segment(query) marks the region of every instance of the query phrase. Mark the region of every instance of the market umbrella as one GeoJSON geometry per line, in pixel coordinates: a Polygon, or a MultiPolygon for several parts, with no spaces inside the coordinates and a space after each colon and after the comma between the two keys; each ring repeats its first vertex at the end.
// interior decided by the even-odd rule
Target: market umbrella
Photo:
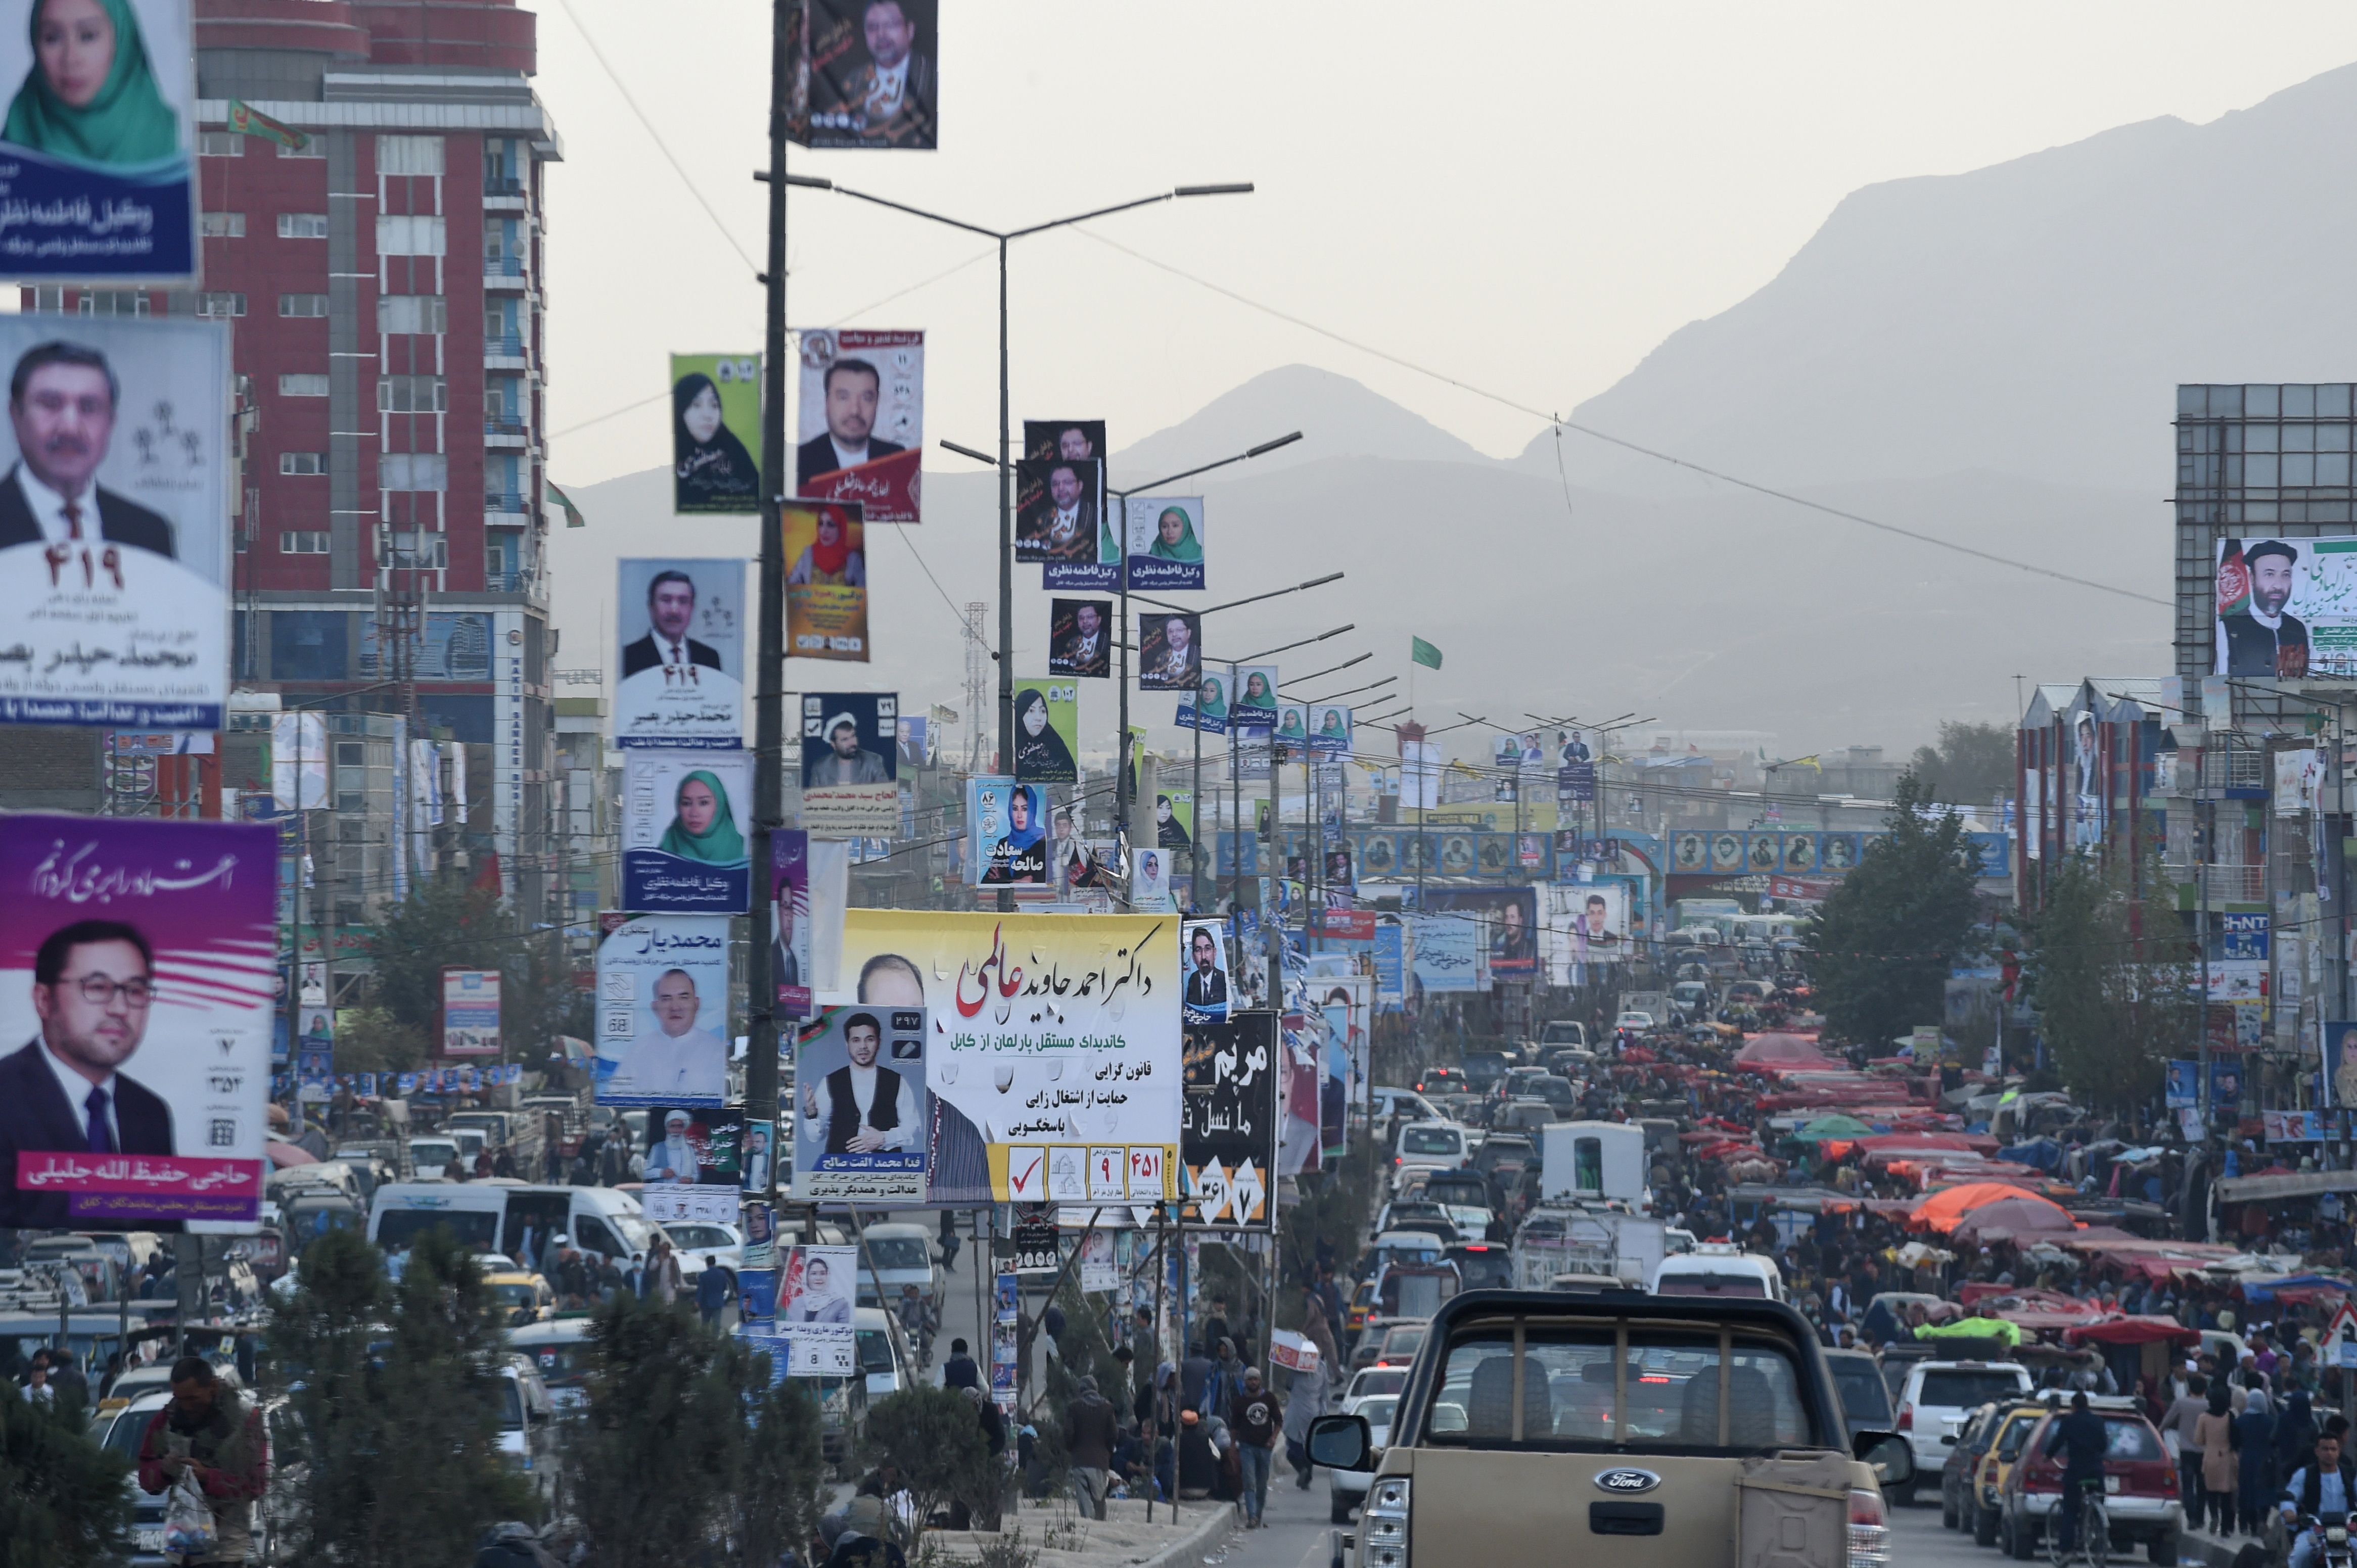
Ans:
{"type": "Polygon", "coordinates": [[[1873,1129],[1870,1124],[1856,1117],[1838,1112],[1816,1117],[1800,1128],[1797,1135],[1801,1140],[1820,1142],[1830,1139],[1845,1139],[1872,1134],[1873,1129]]]}
{"type": "Polygon", "coordinates": [[[2062,1229],[2071,1229],[2073,1223],[2061,1207],[2010,1183],[1980,1181],[1964,1183],[1941,1189],[1920,1201],[1911,1211],[1913,1219],[1943,1234],[1953,1230],[1966,1215],[1997,1201],[2018,1199],[2026,1203],[2044,1206],[2063,1218],[2062,1229]]]}
{"type": "Polygon", "coordinates": [[[2026,1196],[2021,1197],[2005,1197],[1980,1206],[1961,1217],[1951,1232],[1959,1240],[1975,1240],[2018,1239],[2041,1233],[2069,1232],[2077,1229],[2077,1221],[2068,1211],[2042,1197],[2026,1196]]]}

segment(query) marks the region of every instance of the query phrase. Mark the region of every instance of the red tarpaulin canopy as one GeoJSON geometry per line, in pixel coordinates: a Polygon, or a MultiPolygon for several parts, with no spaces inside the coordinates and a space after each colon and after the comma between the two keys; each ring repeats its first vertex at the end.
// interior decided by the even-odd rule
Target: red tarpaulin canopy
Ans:
{"type": "Polygon", "coordinates": [[[2164,1341],[2190,1348],[2201,1344],[2200,1332],[2184,1326],[2172,1319],[2158,1316],[2119,1315],[2088,1325],[2064,1329],[2064,1342],[2073,1345],[2096,1343],[2131,1347],[2164,1341]]]}
{"type": "Polygon", "coordinates": [[[1841,1070],[1847,1065],[1829,1058],[1820,1051],[1813,1038],[1788,1033],[1763,1033],[1751,1036],[1733,1058],[1738,1067],[1781,1070],[1841,1070]]]}

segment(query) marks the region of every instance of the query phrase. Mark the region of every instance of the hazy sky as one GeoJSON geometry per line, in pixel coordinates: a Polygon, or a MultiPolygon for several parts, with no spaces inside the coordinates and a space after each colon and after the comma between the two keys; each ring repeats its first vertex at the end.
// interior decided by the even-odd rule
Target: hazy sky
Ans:
{"type": "MultiPolygon", "coordinates": [[[[1189,183],[1252,179],[1255,195],[1178,202],[1103,221],[1102,233],[1232,290],[1534,407],[1565,410],[1612,383],[1678,325],[1723,310],[1770,278],[1846,192],[1878,179],[1967,170],[2158,114],[2202,122],[2357,57],[2357,8],[2344,5],[2031,4],[1343,5],[943,0],[942,151],[793,153],[794,167],[996,227],[1013,227],[1189,183]]],[[[585,42],[584,26],[749,255],[762,257],[769,7],[750,0],[528,0],[540,11],[540,89],[566,142],[567,164],[550,172],[551,420],[553,478],[579,484],[662,464],[669,454],[664,404],[574,427],[663,389],[668,351],[759,349],[764,299],[749,271],[669,166],[585,42]]],[[[1116,450],[1269,367],[1306,360],[1355,377],[1493,454],[1520,450],[1535,423],[1173,278],[1078,232],[1020,242],[1012,266],[1014,416],[1106,416],[1116,450]]],[[[922,328],[930,333],[927,435],[987,446],[996,429],[996,268],[985,259],[871,311],[861,307],[989,251],[988,242],[824,194],[796,192],[791,217],[793,324],[922,328]]]]}

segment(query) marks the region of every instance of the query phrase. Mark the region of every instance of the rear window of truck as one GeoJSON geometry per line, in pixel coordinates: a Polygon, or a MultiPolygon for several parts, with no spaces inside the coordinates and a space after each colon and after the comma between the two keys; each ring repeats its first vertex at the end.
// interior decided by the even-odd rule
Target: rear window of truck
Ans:
{"type": "Polygon", "coordinates": [[[1733,1338],[1723,1359],[1717,1335],[1671,1329],[1634,1329],[1630,1333],[1625,1369],[1616,1365],[1613,1336],[1594,1331],[1526,1330],[1517,1410],[1515,1348],[1510,1329],[1479,1329],[1452,1342],[1431,1397],[1423,1442],[1470,1447],[1607,1447],[1641,1451],[1750,1450],[1813,1442],[1795,1358],[1787,1347],[1751,1337],[1733,1338]]]}

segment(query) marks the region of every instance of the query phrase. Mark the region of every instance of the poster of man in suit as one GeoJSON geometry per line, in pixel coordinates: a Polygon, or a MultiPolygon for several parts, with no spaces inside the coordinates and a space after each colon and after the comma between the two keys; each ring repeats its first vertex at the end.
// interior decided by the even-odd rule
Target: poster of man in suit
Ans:
{"type": "Polygon", "coordinates": [[[923,436],[924,333],[913,330],[813,328],[801,332],[795,489],[799,496],[860,503],[864,524],[920,522],[920,474],[923,436]]]}
{"type": "Polygon", "coordinates": [[[927,1200],[928,1133],[933,1109],[926,1085],[927,1009],[909,1006],[852,1005],[826,1008],[799,1033],[793,1101],[793,1194],[798,1200],[894,1207],[920,1206],[927,1200]]]}
{"type": "Polygon", "coordinates": [[[1018,493],[1016,529],[1017,560],[1045,563],[1097,563],[1100,558],[1099,467],[1092,461],[1052,457],[1019,460],[1017,466],[1018,493]]]}
{"type": "Polygon", "coordinates": [[[617,563],[619,679],[614,701],[617,746],[736,750],[743,745],[744,560],[702,558],[623,558],[617,563]]]}
{"type": "Polygon", "coordinates": [[[225,323],[188,319],[69,317],[27,314],[0,321],[0,365],[8,369],[8,431],[0,453],[0,606],[18,653],[0,666],[0,722],[187,729],[220,728],[229,678],[227,644],[229,340],[225,323]]]}
{"type": "Polygon", "coordinates": [[[276,977],[267,955],[275,950],[275,840],[269,825],[26,814],[0,819],[0,871],[13,893],[0,915],[0,1228],[252,1230],[262,1193],[276,977]]]}
{"type": "Polygon", "coordinates": [[[1222,921],[1187,922],[1182,934],[1181,955],[1185,968],[1181,999],[1182,1021],[1190,1024],[1223,1021],[1229,1015],[1231,993],[1226,944],[1222,921]]]}
{"type": "Polygon", "coordinates": [[[937,146],[939,104],[937,0],[812,0],[804,8],[807,102],[791,134],[796,141],[813,148],[884,148],[930,151],[937,146]]]}

